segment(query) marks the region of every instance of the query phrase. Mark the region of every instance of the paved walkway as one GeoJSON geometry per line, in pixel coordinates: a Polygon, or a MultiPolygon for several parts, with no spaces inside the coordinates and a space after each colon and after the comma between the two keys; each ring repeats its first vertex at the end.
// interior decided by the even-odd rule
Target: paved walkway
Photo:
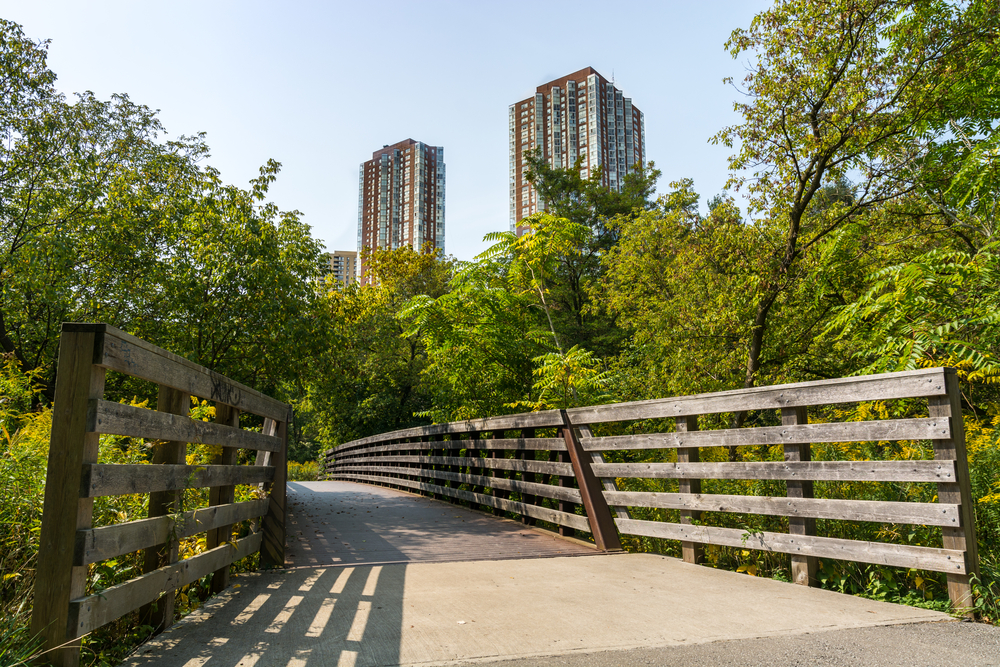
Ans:
{"type": "Polygon", "coordinates": [[[687,564],[675,559],[647,554],[622,554],[598,557],[406,564],[300,569],[235,578],[235,586],[143,648],[126,664],[137,667],[370,667],[388,665],[447,665],[521,658],[524,666],[545,656],[674,647],[714,642],[798,635],[811,632],[949,619],[946,615],[687,564]]]}
{"type": "Polygon", "coordinates": [[[1000,662],[1000,627],[976,623],[941,622],[892,625],[798,634],[756,639],[713,642],[687,645],[564,655],[510,660],[478,662],[478,667],[640,667],[674,665],[685,667],[778,667],[801,666],[844,667],[996,667],[1000,662]]]}
{"type": "Polygon", "coordinates": [[[327,481],[288,483],[288,514],[286,564],[290,567],[427,562],[444,562],[533,558],[599,554],[594,548],[578,541],[562,539],[513,521],[496,518],[441,501],[385,488],[350,482],[327,481]]]}
{"type": "MultiPolygon", "coordinates": [[[[227,591],[141,649],[125,664],[135,667],[306,667],[473,664],[517,659],[514,665],[688,664],[684,651],[696,651],[691,664],[827,664],[822,660],[767,662],[769,641],[795,655],[801,637],[822,637],[855,629],[885,634],[896,624],[946,621],[949,628],[963,627],[941,614],[697,566],[653,554],[596,555],[592,549],[441,502],[385,489],[347,483],[290,484],[290,570],[236,577],[227,591]],[[758,646],[755,660],[739,660],[748,646],[758,646]]],[[[872,651],[854,645],[855,655],[885,655],[889,648],[878,639],[872,651]]],[[[857,664],[926,664],[910,660],[857,664]]],[[[923,646],[917,658],[934,658],[923,646]]]]}

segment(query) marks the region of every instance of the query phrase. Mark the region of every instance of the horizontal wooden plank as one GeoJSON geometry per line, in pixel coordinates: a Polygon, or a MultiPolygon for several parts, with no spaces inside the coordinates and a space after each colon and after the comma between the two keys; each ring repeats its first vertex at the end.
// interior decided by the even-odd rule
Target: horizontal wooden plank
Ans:
{"type": "Polygon", "coordinates": [[[217,423],[190,419],[186,416],[166,413],[103,400],[91,401],[88,417],[88,430],[92,432],[140,438],[203,444],[267,451],[280,451],[283,442],[278,438],[217,423]]]}
{"type": "Polygon", "coordinates": [[[121,464],[88,464],[83,466],[81,485],[81,497],[94,497],[116,495],[149,493],[153,491],[263,483],[273,481],[275,468],[266,466],[183,465],[121,464]]]}
{"type": "Polygon", "coordinates": [[[96,365],[180,390],[192,395],[233,406],[238,409],[286,423],[290,418],[290,406],[222,375],[140,339],[105,325],[99,337],[99,354],[95,361],[96,365]]]}
{"type": "Polygon", "coordinates": [[[517,502],[488,495],[406,479],[362,474],[336,474],[335,479],[392,484],[456,498],[470,502],[497,508],[514,513],[528,516],[555,524],[568,526],[580,531],[591,532],[588,519],[579,515],[562,512],[544,507],[517,502]]]}
{"type": "Polygon", "coordinates": [[[777,497],[731,495],[605,491],[605,497],[609,505],[632,507],[643,507],[796,517],[956,527],[960,524],[959,506],[954,504],[777,497]]]}
{"type": "Polygon", "coordinates": [[[167,591],[177,589],[259,550],[263,533],[257,533],[231,544],[227,543],[198,555],[158,569],[102,591],[92,596],[70,601],[69,626],[77,637],[92,631],[146,604],[152,603],[167,591]]]}
{"type": "MultiPolygon", "coordinates": [[[[464,440],[460,441],[460,448],[481,450],[542,451],[565,451],[565,440],[561,438],[511,438],[507,439],[486,439],[464,440]]],[[[356,456],[402,451],[425,451],[445,449],[455,449],[456,441],[417,441],[413,442],[370,445],[340,452],[335,456],[341,460],[356,456]]]]}
{"type": "Polygon", "coordinates": [[[409,468],[394,466],[377,466],[344,464],[336,469],[341,473],[353,472],[394,474],[454,481],[461,483],[545,497],[576,503],[583,502],[578,488],[566,487],[488,476],[474,475],[422,468],[409,468]]]}
{"type": "Polygon", "coordinates": [[[403,439],[448,434],[462,434],[472,432],[488,432],[500,430],[517,430],[527,428],[561,427],[563,424],[560,412],[556,410],[496,416],[480,419],[425,426],[399,430],[358,439],[338,446],[337,451],[346,451],[352,448],[372,443],[403,439]]]}
{"type": "Polygon", "coordinates": [[[356,459],[349,459],[349,463],[355,465],[368,464],[373,465],[395,463],[412,463],[424,466],[433,465],[446,465],[462,467],[497,469],[565,476],[573,476],[572,463],[538,461],[527,459],[487,458],[479,457],[417,456],[393,455],[376,457],[360,457],[356,459]]]}
{"type": "Polygon", "coordinates": [[[937,396],[946,394],[943,367],[920,370],[752,388],[706,394],[567,409],[567,413],[574,425],[732,412],[750,410],[760,410],[866,401],[937,396]]]}
{"type": "Polygon", "coordinates": [[[629,519],[615,519],[621,533],[681,541],[792,554],[853,561],[958,574],[966,574],[963,551],[823,537],[766,532],[750,533],[741,529],[691,525],[629,519]]]}
{"type": "Polygon", "coordinates": [[[626,463],[596,463],[592,465],[595,475],[604,478],[729,479],[811,480],[822,481],[875,481],[898,482],[955,482],[955,462],[944,460],[896,461],[836,461],[772,462],[626,463]]]}
{"type": "Polygon", "coordinates": [[[169,540],[187,537],[225,525],[229,525],[264,515],[270,503],[266,498],[251,501],[207,507],[182,513],[176,523],[173,516],[162,516],[115,525],[77,531],[74,564],[78,566],[100,561],[165,543],[169,540]]]}
{"type": "Polygon", "coordinates": [[[945,417],[856,422],[821,423],[700,431],[674,432],[587,438],[582,439],[582,446],[587,451],[704,447],[763,446],[777,444],[941,439],[950,437],[951,429],[950,419],[945,417]]]}

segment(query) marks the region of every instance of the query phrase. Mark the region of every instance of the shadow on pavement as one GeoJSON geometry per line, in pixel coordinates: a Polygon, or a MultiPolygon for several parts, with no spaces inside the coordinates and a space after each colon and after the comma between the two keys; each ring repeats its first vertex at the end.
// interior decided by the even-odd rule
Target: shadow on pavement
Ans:
{"type": "Polygon", "coordinates": [[[236,577],[232,588],[184,621],[176,629],[184,632],[169,631],[140,649],[125,665],[141,666],[151,663],[181,667],[335,667],[355,667],[399,664],[403,599],[406,565],[365,566],[318,569],[304,568],[279,573],[236,577]]]}

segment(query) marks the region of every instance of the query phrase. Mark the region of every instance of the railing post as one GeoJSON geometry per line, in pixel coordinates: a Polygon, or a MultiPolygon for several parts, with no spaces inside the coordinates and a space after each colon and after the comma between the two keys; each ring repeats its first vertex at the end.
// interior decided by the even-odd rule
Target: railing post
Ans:
{"type": "MultiPolygon", "coordinates": [[[[173,622],[175,598],[175,591],[171,589],[163,594],[154,604],[143,607],[140,611],[140,617],[157,632],[167,629],[173,622]]],[[[150,492],[147,517],[151,518],[178,513],[182,510],[182,490],[150,492]]],[[[171,538],[168,543],[145,549],[143,572],[150,572],[163,566],[177,562],[179,555],[179,545],[177,539],[171,538]]],[[[190,396],[165,385],[159,385],[157,411],[175,415],[188,415],[190,396]]],[[[152,464],[186,464],[187,443],[179,441],[167,441],[154,445],[150,459],[152,464]]]]}
{"type": "MultiPolygon", "coordinates": [[[[481,433],[472,430],[468,434],[468,443],[466,451],[466,456],[477,463],[480,456],[480,450],[477,444],[481,433]]],[[[475,463],[470,463],[468,470],[469,476],[482,476],[483,468],[475,467],[475,463]]],[[[484,494],[485,489],[482,485],[470,484],[470,491],[479,494],[484,494]]],[[[485,510],[486,507],[477,503],[471,502],[469,504],[470,509],[479,510],[485,510]]]]}
{"type": "MultiPolygon", "coordinates": [[[[511,478],[511,472],[494,468],[491,472],[491,476],[507,479],[511,478]]],[[[501,489],[493,488],[493,496],[497,498],[506,499],[510,496],[509,491],[501,489]]],[[[499,449],[490,449],[489,454],[490,458],[505,458],[505,450],[499,449]]],[[[501,430],[496,430],[491,433],[491,439],[498,440],[504,439],[505,432],[501,430]]],[[[499,507],[494,507],[492,513],[496,516],[506,516],[506,511],[499,507]]]]}
{"type": "MultiPolygon", "coordinates": [[[[221,486],[209,488],[209,506],[215,506],[233,503],[235,499],[235,486],[221,486]]],[[[206,539],[206,546],[209,550],[232,541],[232,525],[226,525],[207,532],[206,539]]],[[[216,404],[216,422],[228,426],[239,427],[239,410],[225,404],[216,404]]],[[[211,584],[211,593],[219,593],[229,585],[230,566],[226,565],[213,573],[211,584]]],[[[221,453],[213,458],[213,464],[220,465],[236,465],[238,449],[231,447],[221,447],[221,453]]]]}
{"type": "MultiPolygon", "coordinates": [[[[704,553],[704,548],[702,544],[682,541],[681,545],[683,561],[697,565],[703,561],[704,553]]],[[[697,416],[681,416],[676,419],[675,428],[678,433],[696,431],[698,430],[698,421],[697,416]]],[[[694,463],[700,461],[700,453],[698,448],[677,448],[677,463],[694,463]]],[[[701,494],[701,480],[695,479],[680,479],[679,484],[679,494],[701,494]]],[[[685,524],[690,524],[697,519],[698,512],[686,510],[680,510],[680,523],[685,524]]]]}
{"type": "MultiPolygon", "coordinates": [[[[791,581],[797,584],[809,586],[818,586],[817,574],[818,558],[793,554],[791,558],[791,581]]],[[[788,517],[789,534],[798,535],[816,535],[816,520],[812,518],[788,517]]],[[[811,444],[784,444],[784,460],[789,462],[798,461],[811,461],[811,444]]],[[[795,481],[787,480],[786,485],[786,495],[790,498],[813,498],[813,481],[795,481]]],[[[803,407],[781,409],[782,425],[789,426],[808,424],[807,408],[803,407]]]]}
{"type": "Polygon", "coordinates": [[[33,602],[32,633],[42,637],[45,663],[62,667],[74,667],[79,664],[80,648],[77,629],[69,627],[69,600],[85,596],[87,566],[73,566],[77,530],[90,528],[93,520],[93,498],[81,498],[82,465],[97,462],[99,451],[99,434],[88,432],[88,408],[90,402],[103,398],[106,370],[94,365],[100,346],[99,335],[93,332],[65,331],[61,333],[43,511],[33,602]]]}
{"type": "MultiPolygon", "coordinates": [[[[537,460],[536,451],[529,449],[515,451],[515,455],[521,454],[520,458],[533,461],[537,460]]],[[[538,505],[537,497],[533,494],[521,493],[521,499],[523,503],[531,505],[538,505]]],[[[521,474],[521,481],[533,483],[536,482],[535,472],[523,471],[521,474]]],[[[532,428],[526,428],[521,430],[521,437],[525,439],[535,438],[535,430],[532,428]]],[[[524,525],[536,525],[536,519],[522,514],[521,520],[524,525]]]]}
{"type": "Polygon", "coordinates": [[[592,470],[590,461],[577,438],[572,424],[565,410],[561,410],[563,422],[562,433],[573,468],[596,546],[604,551],[621,550],[619,535],[599,482],[592,470]]]}
{"type": "MultiPolygon", "coordinates": [[[[571,514],[575,513],[575,503],[560,498],[557,502],[557,507],[559,511],[571,514]]],[[[572,487],[574,476],[557,475],[557,484],[561,487],[572,487]]],[[[569,451],[553,452],[557,461],[561,463],[572,463],[572,459],[569,451]]],[[[575,533],[574,528],[560,524],[557,529],[559,535],[572,537],[575,533]]],[[[558,437],[565,437],[564,429],[559,429],[558,437]]]]}
{"type": "MultiPolygon", "coordinates": [[[[460,458],[462,446],[461,441],[461,435],[456,433],[452,433],[448,435],[448,443],[450,447],[448,450],[450,458],[460,458]]],[[[449,466],[449,471],[458,474],[464,473],[462,466],[456,465],[449,466]]],[[[462,483],[456,480],[450,480],[450,488],[459,489],[462,483]]],[[[460,504],[461,501],[456,497],[448,496],[448,501],[454,504],[460,504]]]]}
{"type": "Polygon", "coordinates": [[[291,407],[285,420],[277,423],[272,420],[265,420],[265,432],[269,431],[281,440],[281,451],[272,453],[271,463],[275,468],[275,473],[269,494],[269,507],[262,523],[263,537],[260,559],[261,568],[283,568],[285,563],[286,511],[287,447],[287,430],[291,415],[291,407]]]}
{"type": "MultiPolygon", "coordinates": [[[[436,444],[430,451],[430,456],[435,457],[441,457],[445,456],[445,451],[440,443],[444,440],[444,434],[434,434],[430,439],[436,444]]],[[[433,478],[433,483],[439,486],[443,487],[448,483],[445,479],[433,478]]],[[[439,464],[430,466],[431,470],[446,471],[447,467],[439,464]]],[[[431,493],[431,497],[437,500],[442,500],[446,497],[439,492],[431,493]]]]}
{"type": "Polygon", "coordinates": [[[939,483],[937,487],[938,503],[960,504],[960,526],[954,528],[942,527],[943,548],[965,551],[965,574],[947,574],[948,594],[955,611],[970,610],[973,604],[970,582],[971,575],[979,575],[979,565],[977,541],[961,404],[961,397],[957,374],[954,368],[945,368],[946,395],[928,398],[929,417],[949,417],[951,425],[951,438],[933,440],[935,460],[951,460],[955,461],[956,481],[952,483],[939,483]]]}

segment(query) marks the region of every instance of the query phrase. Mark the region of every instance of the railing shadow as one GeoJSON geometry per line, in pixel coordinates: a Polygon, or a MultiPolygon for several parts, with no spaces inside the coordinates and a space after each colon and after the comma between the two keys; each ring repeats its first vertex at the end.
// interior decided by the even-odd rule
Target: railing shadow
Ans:
{"type": "Polygon", "coordinates": [[[406,565],[360,565],[332,568],[304,568],[277,573],[238,577],[232,590],[138,652],[126,665],[138,667],[152,662],[189,667],[259,667],[279,665],[293,667],[355,667],[399,664],[403,610],[402,603],[406,572],[406,565]]]}

